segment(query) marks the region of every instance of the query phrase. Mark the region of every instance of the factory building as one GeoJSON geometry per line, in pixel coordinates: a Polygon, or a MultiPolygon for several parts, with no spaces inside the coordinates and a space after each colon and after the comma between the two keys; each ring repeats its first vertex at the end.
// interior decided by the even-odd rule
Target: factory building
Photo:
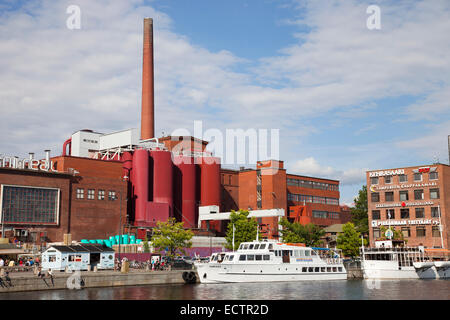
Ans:
{"type": "Polygon", "coordinates": [[[367,172],[368,212],[370,245],[374,247],[374,240],[386,237],[382,232],[382,227],[388,228],[390,227],[401,232],[408,246],[424,246],[428,248],[441,248],[448,249],[450,232],[449,226],[450,222],[450,166],[442,164],[378,170],[367,172]]]}
{"type": "MultiPolygon", "coordinates": [[[[140,132],[135,128],[109,133],[103,133],[88,129],[76,131],[63,143],[61,155],[50,157],[50,151],[46,151],[46,159],[19,159],[15,157],[0,156],[0,212],[5,235],[37,243],[62,241],[64,234],[71,234],[73,240],[90,239],[105,239],[114,234],[133,233],[142,240],[158,221],[166,221],[172,217],[200,235],[205,230],[221,235],[226,231],[227,221],[217,220],[199,221],[199,211],[201,207],[219,208],[220,212],[242,209],[256,210],[283,209],[289,219],[303,223],[313,222],[322,226],[344,222],[340,214],[338,181],[287,174],[283,162],[277,159],[258,162],[256,169],[229,170],[221,168],[220,159],[205,150],[208,142],[192,137],[168,136],[157,138],[154,133],[153,26],[152,19],[145,18],[144,29],[141,122],[140,132]]],[[[264,216],[258,218],[263,237],[278,238],[278,216],[264,216]]]]}

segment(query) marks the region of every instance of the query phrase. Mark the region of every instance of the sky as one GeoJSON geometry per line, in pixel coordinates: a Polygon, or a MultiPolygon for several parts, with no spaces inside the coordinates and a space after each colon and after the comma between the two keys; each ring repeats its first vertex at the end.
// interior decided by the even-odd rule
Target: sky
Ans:
{"type": "Polygon", "coordinates": [[[365,171],[436,163],[449,163],[447,138],[450,133],[450,3],[446,0],[417,1],[311,0],[155,0],[151,1],[135,0],[122,1],[108,0],[32,1],[0,0],[0,154],[27,157],[30,151],[43,158],[45,149],[51,149],[52,155],[61,154],[63,142],[78,130],[89,129],[105,133],[140,127],[142,59],[142,25],[144,16],[154,20],[155,96],[156,135],[169,134],[183,128],[193,133],[195,121],[202,121],[203,130],[216,129],[224,133],[228,129],[279,129],[279,157],[289,173],[340,180],[341,204],[350,204],[365,181],[365,171]],[[375,4],[380,10],[380,29],[369,28],[367,22],[373,14],[366,9],[375,4]],[[80,10],[80,29],[67,28],[73,12],[66,9],[75,4],[80,10]]]}

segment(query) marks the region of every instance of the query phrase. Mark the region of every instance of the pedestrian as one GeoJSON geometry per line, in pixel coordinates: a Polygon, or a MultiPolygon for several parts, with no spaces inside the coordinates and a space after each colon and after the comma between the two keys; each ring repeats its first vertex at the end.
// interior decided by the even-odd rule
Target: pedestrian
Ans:
{"type": "Polygon", "coordinates": [[[48,278],[52,279],[51,280],[53,288],[54,286],[53,273],[51,269],[49,269],[48,272],[48,278]]]}
{"type": "Polygon", "coordinates": [[[9,276],[9,272],[7,271],[5,275],[5,279],[10,287],[13,287],[11,279],[9,276]]]}
{"type": "Polygon", "coordinates": [[[3,267],[5,265],[5,261],[1,258],[0,259],[0,267],[3,267]]]}
{"type": "Polygon", "coordinates": [[[6,288],[6,285],[1,277],[0,278],[0,285],[2,288],[6,288]]]}

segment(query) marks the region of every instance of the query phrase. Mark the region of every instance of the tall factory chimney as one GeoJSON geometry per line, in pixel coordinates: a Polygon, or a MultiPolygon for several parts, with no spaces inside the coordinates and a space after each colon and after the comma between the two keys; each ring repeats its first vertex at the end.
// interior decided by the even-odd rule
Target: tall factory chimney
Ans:
{"type": "Polygon", "coordinates": [[[141,138],[142,140],[154,138],[154,72],[153,65],[154,67],[153,58],[153,18],[144,18],[143,47],[143,62],[142,85],[142,95],[141,118],[141,138]]]}

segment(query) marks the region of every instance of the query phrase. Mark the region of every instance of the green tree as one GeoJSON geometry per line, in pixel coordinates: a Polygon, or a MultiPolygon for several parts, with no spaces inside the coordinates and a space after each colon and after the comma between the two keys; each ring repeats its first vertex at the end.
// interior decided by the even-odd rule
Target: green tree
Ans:
{"type": "Polygon", "coordinates": [[[228,225],[226,237],[227,244],[225,246],[226,248],[234,250],[239,247],[240,243],[245,242],[252,241],[256,239],[257,229],[258,224],[255,218],[248,218],[249,211],[245,210],[241,210],[237,211],[231,210],[230,218],[230,222],[228,225]],[[234,249],[232,244],[233,242],[233,224],[235,228],[234,237],[234,249]]]}
{"type": "Polygon", "coordinates": [[[380,226],[380,233],[381,237],[375,240],[388,240],[388,239],[385,234],[388,229],[390,229],[393,233],[392,241],[393,240],[404,240],[404,238],[403,233],[399,230],[397,230],[394,228],[393,227],[387,228],[384,226],[380,226]]]}
{"type": "Polygon", "coordinates": [[[303,243],[307,246],[319,246],[321,242],[321,237],[325,234],[324,230],[317,226],[311,223],[306,225],[303,225],[297,222],[290,223],[286,218],[282,218],[279,223],[282,228],[280,231],[284,243],[303,243]]]}
{"type": "Polygon", "coordinates": [[[352,221],[356,228],[356,230],[365,236],[367,236],[369,231],[368,220],[368,211],[367,186],[363,185],[361,190],[359,190],[357,198],[354,198],[355,207],[351,208],[352,221]]]}
{"type": "Polygon", "coordinates": [[[183,222],[176,222],[175,218],[170,218],[168,221],[164,222],[161,221],[157,222],[157,227],[153,229],[152,243],[153,247],[160,251],[167,250],[167,257],[173,258],[181,253],[185,255],[186,253],[184,249],[192,247],[192,242],[190,241],[193,236],[194,235],[192,231],[183,228],[183,222]]]}
{"type": "MultiPolygon", "coordinates": [[[[361,233],[357,231],[357,230],[354,224],[350,222],[343,225],[343,232],[338,235],[337,242],[337,248],[342,250],[343,256],[355,258],[353,257],[359,256],[359,249],[361,245],[361,233]]],[[[367,245],[367,241],[368,240],[364,239],[364,245],[367,245]]]]}
{"type": "Polygon", "coordinates": [[[149,243],[148,242],[148,238],[146,234],[144,241],[143,242],[143,249],[144,253],[149,253],[150,251],[149,243]]]}

